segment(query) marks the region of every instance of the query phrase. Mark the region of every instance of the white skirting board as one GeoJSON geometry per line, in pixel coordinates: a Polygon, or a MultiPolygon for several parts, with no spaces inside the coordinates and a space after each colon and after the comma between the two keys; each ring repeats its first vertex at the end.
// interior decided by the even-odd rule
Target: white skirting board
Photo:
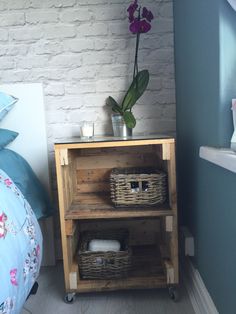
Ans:
{"type": "Polygon", "coordinates": [[[183,277],[185,286],[189,295],[192,305],[196,314],[219,314],[211,297],[197,269],[195,269],[191,262],[189,258],[185,258],[184,267],[184,275],[183,277]]]}

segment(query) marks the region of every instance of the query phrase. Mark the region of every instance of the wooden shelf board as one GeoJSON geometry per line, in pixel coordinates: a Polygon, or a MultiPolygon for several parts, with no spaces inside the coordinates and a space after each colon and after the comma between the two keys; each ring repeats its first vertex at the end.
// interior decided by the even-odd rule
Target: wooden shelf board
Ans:
{"type": "Polygon", "coordinates": [[[82,142],[80,138],[76,138],[69,140],[68,140],[64,143],[57,143],[54,145],[55,149],[64,149],[62,148],[71,149],[93,148],[112,147],[134,146],[151,145],[155,145],[174,143],[174,138],[166,136],[160,135],[155,135],[151,136],[151,134],[149,137],[141,136],[133,136],[132,138],[128,138],[104,137],[94,137],[93,140],[89,141],[83,141],[82,142]]]}
{"type": "Polygon", "coordinates": [[[151,245],[147,246],[136,246],[132,247],[133,252],[132,259],[132,268],[128,278],[116,279],[109,279],[103,280],[99,279],[95,280],[87,279],[80,279],[78,283],[78,292],[98,291],[131,289],[150,288],[154,288],[165,287],[167,283],[166,277],[162,263],[159,250],[156,245],[151,245]]]}
{"type": "Polygon", "coordinates": [[[79,281],[77,291],[82,293],[85,292],[93,292],[119,290],[135,289],[154,288],[158,288],[167,286],[166,280],[166,276],[164,275],[157,275],[156,277],[152,276],[153,277],[134,277],[122,279],[110,280],[81,280],[79,281]]]}
{"type": "Polygon", "coordinates": [[[82,204],[78,202],[73,202],[69,210],[65,214],[65,219],[81,219],[85,220],[94,219],[109,219],[132,218],[138,218],[153,217],[172,216],[174,213],[170,208],[168,204],[164,204],[159,206],[145,207],[134,207],[116,208],[111,204],[103,205],[105,204],[100,205],[90,204],[82,204]]]}

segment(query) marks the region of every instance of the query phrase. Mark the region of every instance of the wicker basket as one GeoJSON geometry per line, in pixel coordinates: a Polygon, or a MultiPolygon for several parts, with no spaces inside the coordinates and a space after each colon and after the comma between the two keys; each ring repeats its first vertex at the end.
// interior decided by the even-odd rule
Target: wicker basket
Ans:
{"type": "Polygon", "coordinates": [[[127,229],[118,229],[114,230],[105,230],[101,232],[94,231],[86,232],[81,235],[81,240],[79,244],[79,249],[78,256],[80,275],[82,279],[99,279],[120,278],[128,276],[128,272],[131,266],[131,250],[128,246],[128,237],[129,235],[127,229]],[[117,252],[110,251],[108,252],[94,252],[88,251],[88,247],[89,241],[94,239],[113,240],[118,240],[121,244],[121,250],[117,252]]]}
{"type": "Polygon", "coordinates": [[[119,207],[128,206],[143,206],[145,205],[149,206],[164,203],[167,198],[167,177],[166,173],[156,169],[150,168],[116,168],[112,170],[110,177],[111,199],[115,206],[119,207]]]}

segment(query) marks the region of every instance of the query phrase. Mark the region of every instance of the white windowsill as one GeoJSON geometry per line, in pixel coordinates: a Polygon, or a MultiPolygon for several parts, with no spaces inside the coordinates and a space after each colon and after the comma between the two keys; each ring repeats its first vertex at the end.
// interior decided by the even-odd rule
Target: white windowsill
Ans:
{"type": "Polygon", "coordinates": [[[202,146],[199,153],[200,157],[206,160],[222,167],[235,173],[236,173],[236,152],[230,149],[221,148],[217,148],[202,146]]]}

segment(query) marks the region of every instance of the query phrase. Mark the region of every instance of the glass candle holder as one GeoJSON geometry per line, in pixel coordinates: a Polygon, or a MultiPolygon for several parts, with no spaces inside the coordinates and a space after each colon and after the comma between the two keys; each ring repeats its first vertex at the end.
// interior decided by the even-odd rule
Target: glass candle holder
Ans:
{"type": "Polygon", "coordinates": [[[80,130],[81,138],[85,140],[89,140],[89,139],[93,138],[94,134],[94,123],[92,122],[83,122],[80,127],[80,130]]]}

